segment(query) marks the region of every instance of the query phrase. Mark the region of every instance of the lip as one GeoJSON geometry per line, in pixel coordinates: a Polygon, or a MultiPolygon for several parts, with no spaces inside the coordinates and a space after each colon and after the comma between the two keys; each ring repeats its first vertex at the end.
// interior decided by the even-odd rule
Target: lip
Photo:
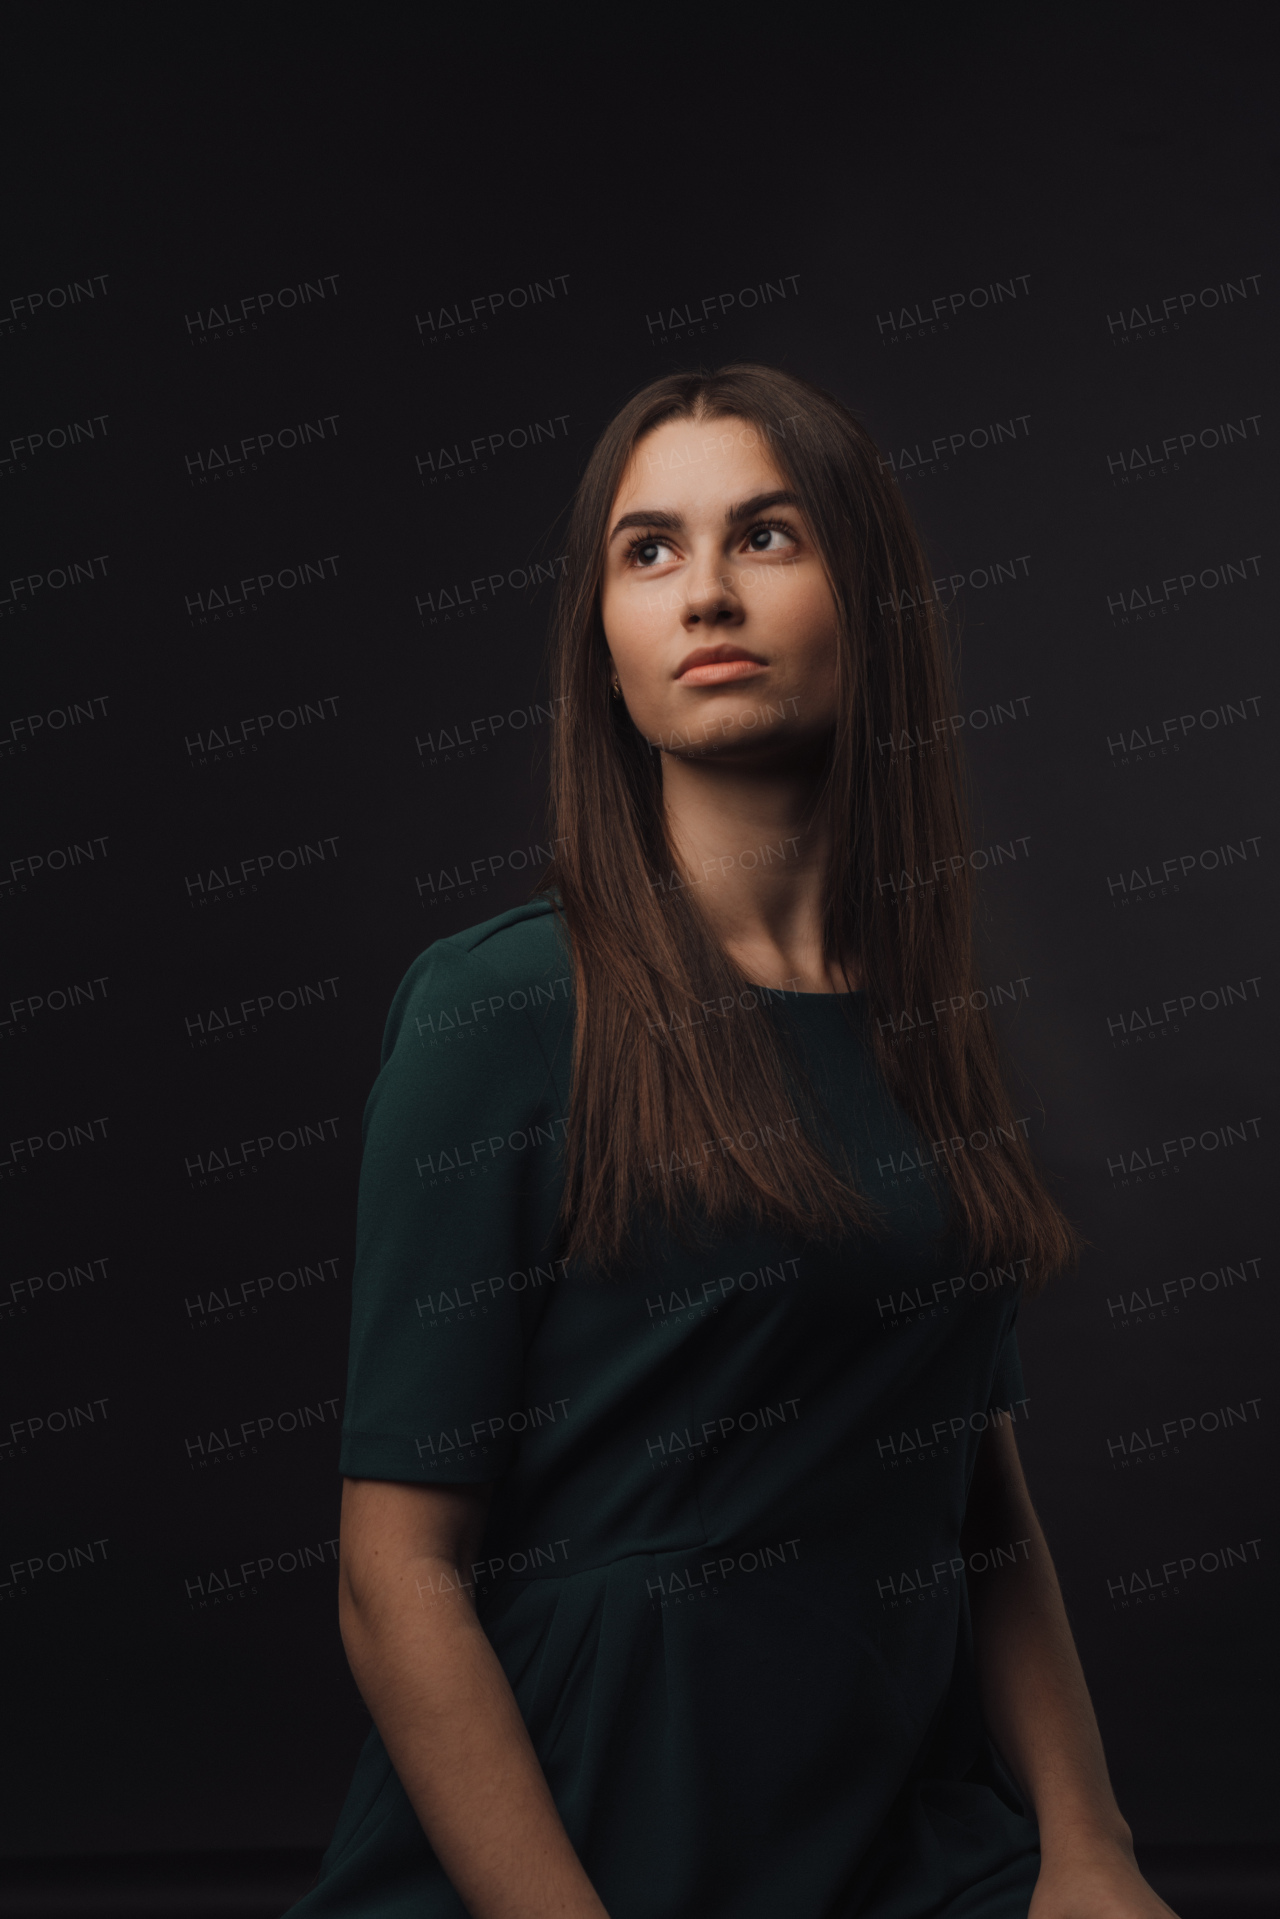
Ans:
{"type": "Polygon", "coordinates": [[[675,678],[683,684],[702,685],[724,683],[748,677],[765,669],[767,663],[737,645],[723,644],[716,647],[696,649],[688,655],[678,668],[675,678]]]}

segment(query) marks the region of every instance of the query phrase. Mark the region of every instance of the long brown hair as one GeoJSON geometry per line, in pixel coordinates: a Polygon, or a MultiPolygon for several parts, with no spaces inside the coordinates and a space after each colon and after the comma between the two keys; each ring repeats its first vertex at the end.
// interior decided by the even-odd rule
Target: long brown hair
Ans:
{"type": "Polygon", "coordinates": [[[842,404],[812,384],[767,366],[735,365],[710,373],[671,374],[648,385],[623,407],[601,434],[574,498],[552,640],[553,691],[572,720],[553,734],[550,802],[557,856],[537,890],[551,894],[569,933],[577,1005],[562,1217],[569,1254],[602,1271],[634,1249],[640,1218],[660,1217],[683,1238],[747,1219],[816,1238],[875,1228],[876,1209],[819,1141],[820,1122],[775,1020],[735,1015],[728,1030],[698,1015],[705,1002],[748,1008],[759,995],[715,937],[690,888],[664,884],[678,866],[665,824],[660,759],[610,693],[610,665],[599,602],[611,508],[637,442],[667,419],[736,418],[753,425],[800,504],[830,582],[838,617],[837,719],[814,804],[825,815],[831,851],[822,936],[828,956],[858,956],[878,1068],[891,1094],[922,1136],[948,1192],[950,1221],[977,1262],[1014,1261],[1032,1288],[1078,1255],[1078,1240],[1039,1175],[1001,1073],[994,1028],[973,971],[971,837],[953,732],[932,725],[955,711],[946,637],[920,540],[869,435],[842,404]],[[900,1038],[903,1021],[940,1001],[946,1010],[909,1045],[900,1038]]]}

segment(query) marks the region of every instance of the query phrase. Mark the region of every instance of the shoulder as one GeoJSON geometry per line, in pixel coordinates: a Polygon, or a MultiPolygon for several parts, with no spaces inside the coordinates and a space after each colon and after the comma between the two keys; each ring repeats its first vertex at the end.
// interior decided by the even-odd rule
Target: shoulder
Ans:
{"type": "Polygon", "coordinates": [[[447,949],[451,955],[466,956],[491,975],[513,988],[522,980],[554,970],[563,971],[569,962],[569,951],[563,921],[550,898],[539,897],[436,943],[436,949],[447,949]]]}
{"type": "Polygon", "coordinates": [[[436,1022],[459,1019],[466,1013],[491,1020],[502,1012],[527,1011],[558,1004],[564,1009],[571,996],[571,964],[567,933],[551,899],[542,896],[437,941],[422,952],[408,968],[393,999],[384,1034],[382,1057],[385,1064],[407,1027],[417,1033],[436,1031],[436,1022]]]}

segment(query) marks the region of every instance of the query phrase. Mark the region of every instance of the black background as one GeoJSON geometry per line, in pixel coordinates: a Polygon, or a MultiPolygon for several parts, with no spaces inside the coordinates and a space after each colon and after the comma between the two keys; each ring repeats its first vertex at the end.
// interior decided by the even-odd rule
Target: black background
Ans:
{"type": "Polygon", "coordinates": [[[700,23],[654,14],[459,25],[418,12],[14,9],[11,33],[5,280],[0,297],[5,523],[3,662],[6,1135],[44,1148],[4,1148],[4,1630],[11,1692],[2,1844],[9,1853],[322,1845],[366,1725],[335,1631],[336,1458],[360,1125],[391,992],[424,945],[524,898],[544,846],[543,634],[567,500],[598,430],[635,387],[668,368],[760,358],[819,380],[859,410],[896,468],[940,576],[952,576],[981,844],[1025,842],[982,886],[983,976],[1027,985],[1001,1017],[1024,1113],[1091,1251],[1020,1322],[1031,1406],[1022,1454],[1058,1562],[1124,1808],[1141,1840],[1253,1841],[1267,1836],[1270,1531],[1264,1454],[1275,1271],[1266,1237],[1269,679],[1270,182],[1262,11],[917,13],[895,24],[758,9],[700,23]],[[211,609],[211,589],[273,574],[246,611],[211,609]],[[258,1136],[280,1144],[223,1175],[209,1157],[258,1136]],[[216,1456],[209,1435],[270,1417],[258,1442],[216,1456]],[[209,875],[270,855],[276,865],[219,891],[209,875]],[[210,1016],[261,997],[277,1004],[222,1030],[210,1016]],[[493,574],[474,608],[444,603],[493,574]]]}

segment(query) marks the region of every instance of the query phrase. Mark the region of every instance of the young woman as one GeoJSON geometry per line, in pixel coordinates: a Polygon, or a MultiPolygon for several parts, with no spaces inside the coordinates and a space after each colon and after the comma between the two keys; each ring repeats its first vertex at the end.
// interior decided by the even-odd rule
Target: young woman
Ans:
{"type": "Polygon", "coordinates": [[[921,546],[865,432],[833,398],[777,370],[743,366],[658,380],[627,405],[600,438],[576,498],[556,637],[555,872],[534,900],[427,949],[395,995],[366,1124],[344,1469],[340,1622],[354,1674],[375,1721],[319,1881],[298,1914],[494,1919],[1150,1919],[1169,1912],[1136,1871],[1047,1551],[1019,1467],[1014,1431],[1027,1406],[1013,1330],[1020,1297],[1073,1260],[1076,1239],[1038,1175],[971,968],[969,843],[951,740],[946,652],[921,546]]]}

